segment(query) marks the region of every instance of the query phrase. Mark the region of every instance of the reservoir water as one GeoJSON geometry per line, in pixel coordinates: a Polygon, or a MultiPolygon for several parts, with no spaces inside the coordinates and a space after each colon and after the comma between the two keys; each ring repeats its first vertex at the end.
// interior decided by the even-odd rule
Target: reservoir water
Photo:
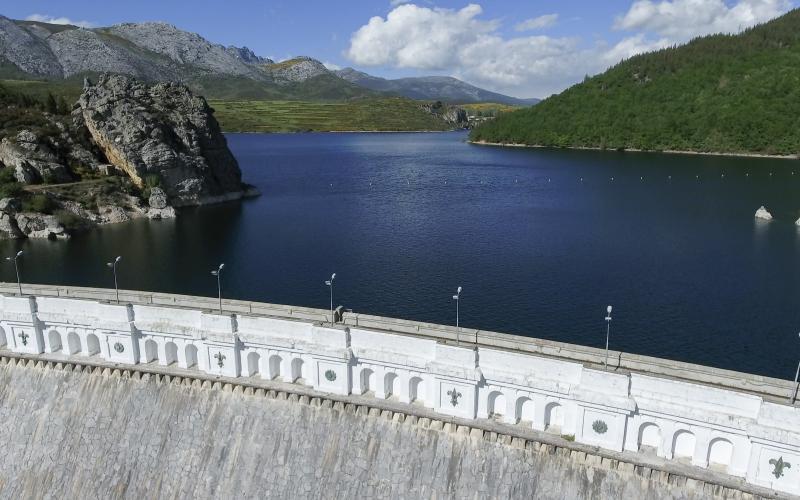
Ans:
{"type": "MultiPolygon", "coordinates": [[[[228,135],[229,144],[240,163],[245,179],[264,193],[256,199],[182,211],[175,221],[136,221],[94,230],[65,242],[33,241],[0,243],[3,256],[24,248],[21,266],[24,282],[113,287],[113,278],[105,263],[122,254],[118,277],[123,288],[215,296],[216,282],[210,271],[224,261],[223,286],[225,297],[328,308],[329,294],[324,282],[335,271],[335,302],[359,312],[449,324],[455,323],[454,290],[462,285],[461,325],[600,347],[605,343],[605,307],[614,305],[610,348],[790,379],[800,358],[800,229],[793,224],[800,214],[800,163],[790,160],[483,147],[466,144],[464,132],[435,134],[362,134],[228,135]],[[776,216],[772,222],[756,221],[753,213],[763,204],[776,216]]],[[[3,262],[0,278],[14,281],[13,265],[3,262]]]]}

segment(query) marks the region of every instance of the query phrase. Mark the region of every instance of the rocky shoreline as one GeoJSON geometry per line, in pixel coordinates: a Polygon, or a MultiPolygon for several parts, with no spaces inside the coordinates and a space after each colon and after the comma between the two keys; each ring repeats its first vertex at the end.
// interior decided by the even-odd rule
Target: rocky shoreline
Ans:
{"type": "Polygon", "coordinates": [[[82,95],[72,109],[62,113],[38,112],[36,107],[24,107],[25,99],[8,100],[1,112],[15,120],[4,117],[4,123],[23,123],[15,129],[2,129],[0,145],[0,238],[35,238],[66,239],[73,232],[99,225],[123,222],[136,218],[163,219],[176,217],[176,207],[211,204],[258,195],[257,189],[242,182],[240,169],[210,108],[204,98],[192,94],[185,86],[172,83],[145,84],[127,76],[103,74],[95,85],[86,79],[82,95]]]}

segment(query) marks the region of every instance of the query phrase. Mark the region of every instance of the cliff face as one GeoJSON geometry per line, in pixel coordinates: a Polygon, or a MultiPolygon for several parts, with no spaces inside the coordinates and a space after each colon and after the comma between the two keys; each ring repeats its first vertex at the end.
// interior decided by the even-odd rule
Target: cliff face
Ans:
{"type": "Polygon", "coordinates": [[[102,75],[96,85],[87,82],[73,114],[77,126],[86,128],[95,144],[101,149],[110,163],[126,173],[138,187],[160,184],[174,206],[193,205],[241,197],[243,190],[239,166],[229,149],[210,108],[202,97],[195,96],[184,86],[172,83],[161,83],[150,86],[123,75],[102,75]]]}
{"type": "MultiPolygon", "coordinates": [[[[589,457],[509,446],[478,437],[436,430],[417,423],[364,414],[335,406],[306,404],[283,399],[201,387],[197,384],[158,383],[147,375],[142,380],[3,363],[0,367],[0,442],[5,443],[0,459],[0,497],[205,498],[483,498],[594,499],[605,498],[672,499],[715,498],[720,492],[709,491],[679,478],[642,477],[631,468],[604,466],[589,457]]],[[[750,498],[743,494],[726,490],[727,498],[750,498]]]]}

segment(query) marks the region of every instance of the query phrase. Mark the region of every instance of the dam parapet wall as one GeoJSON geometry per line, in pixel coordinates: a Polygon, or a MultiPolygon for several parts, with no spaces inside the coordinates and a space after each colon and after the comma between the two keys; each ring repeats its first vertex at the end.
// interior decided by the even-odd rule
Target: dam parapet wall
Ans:
{"type": "Polygon", "coordinates": [[[0,288],[0,342],[7,350],[26,355],[53,355],[76,359],[93,358],[117,365],[147,365],[197,371],[212,377],[274,380],[308,387],[318,392],[342,396],[361,395],[468,421],[487,421],[545,433],[598,449],[655,457],[736,478],[748,484],[790,494],[800,494],[800,409],[794,403],[793,384],[786,381],[615,352],[607,371],[601,365],[605,351],[544,340],[347,313],[331,325],[328,311],[275,305],[229,301],[220,315],[213,299],[122,291],[123,304],[112,303],[113,290],[23,285],[29,296],[12,296],[7,285],[0,288]]]}

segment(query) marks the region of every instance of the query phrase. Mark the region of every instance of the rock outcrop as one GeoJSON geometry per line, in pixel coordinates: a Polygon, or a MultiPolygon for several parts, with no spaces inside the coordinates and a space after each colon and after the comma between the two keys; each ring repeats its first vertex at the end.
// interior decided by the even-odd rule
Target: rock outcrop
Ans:
{"type": "Polygon", "coordinates": [[[21,212],[16,215],[16,224],[22,234],[29,238],[62,239],[69,238],[69,235],[62,224],[58,220],[55,216],[33,212],[21,212]]]}
{"type": "Polygon", "coordinates": [[[67,168],[45,140],[28,130],[22,130],[12,139],[7,137],[0,140],[0,163],[6,167],[14,169],[14,174],[18,182],[25,184],[38,183],[45,181],[55,183],[72,181],[72,177],[67,168]]]}
{"type": "Polygon", "coordinates": [[[319,61],[309,57],[302,56],[280,62],[266,65],[263,68],[272,76],[276,83],[281,84],[299,83],[314,77],[330,73],[328,69],[319,61]]]}
{"type": "Polygon", "coordinates": [[[755,216],[755,218],[768,221],[773,219],[773,217],[769,211],[763,206],[762,206],[756,211],[755,216]]]}
{"type": "Polygon", "coordinates": [[[210,108],[202,97],[195,96],[183,85],[172,83],[160,83],[150,86],[126,76],[104,74],[95,85],[87,81],[73,115],[76,125],[86,128],[94,142],[114,166],[127,174],[138,187],[160,185],[173,206],[195,205],[239,198],[244,192],[239,165],[230,151],[210,108]]]}
{"type": "Polygon", "coordinates": [[[469,123],[468,115],[465,109],[455,106],[445,104],[440,101],[435,101],[437,102],[421,104],[420,108],[429,113],[437,116],[444,121],[452,126],[464,128],[468,127],[469,123]]]}

